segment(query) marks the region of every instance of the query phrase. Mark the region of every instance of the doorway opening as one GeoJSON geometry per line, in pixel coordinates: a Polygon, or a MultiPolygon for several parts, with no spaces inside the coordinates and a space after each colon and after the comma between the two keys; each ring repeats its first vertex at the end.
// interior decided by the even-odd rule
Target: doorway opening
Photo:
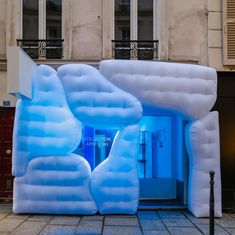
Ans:
{"type": "MultiPolygon", "coordinates": [[[[173,113],[160,110],[153,110],[144,108],[144,115],[138,124],[140,129],[139,148],[137,159],[138,164],[137,166],[140,185],[140,199],[139,208],[157,208],[166,206],[180,208],[184,208],[187,206],[188,164],[188,156],[185,144],[184,130],[186,123],[181,116],[173,113]]],[[[84,126],[82,142],[76,152],[86,158],[90,165],[92,170],[108,157],[113,142],[118,130],[114,129],[110,130],[99,130],[92,127],[84,126]]]]}
{"type": "Polygon", "coordinates": [[[140,144],[138,158],[138,170],[140,182],[140,208],[157,208],[166,206],[180,208],[186,207],[187,203],[188,166],[188,157],[185,145],[184,136],[184,128],[186,124],[180,116],[169,113],[165,113],[159,114],[159,111],[158,114],[151,113],[151,115],[145,115],[139,123],[140,129],[140,144]]]}

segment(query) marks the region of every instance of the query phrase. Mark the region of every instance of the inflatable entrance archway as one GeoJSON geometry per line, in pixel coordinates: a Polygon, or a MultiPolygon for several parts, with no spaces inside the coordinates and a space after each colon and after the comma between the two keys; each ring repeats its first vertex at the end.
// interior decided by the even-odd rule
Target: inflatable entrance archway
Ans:
{"type": "Polygon", "coordinates": [[[73,214],[93,214],[98,211],[103,214],[112,213],[127,213],[132,214],[136,212],[139,198],[139,185],[136,168],[139,133],[137,124],[142,115],[142,104],[166,109],[179,113],[189,121],[186,131],[186,141],[189,157],[189,165],[188,208],[197,217],[208,216],[209,188],[208,172],[213,169],[216,173],[215,184],[215,216],[221,216],[221,190],[218,112],[210,112],[216,100],[217,84],[216,71],[211,68],[195,65],[159,62],[108,60],[100,62],[100,71],[88,65],[74,64],[61,66],[57,71],[48,66],[43,65],[39,66],[33,78],[32,99],[20,98],[17,103],[14,128],[13,147],[13,173],[16,177],[14,181],[14,202],[13,209],[15,213],[50,213],[73,214]],[[119,129],[108,158],[92,171],[87,161],[81,156],[74,153],[82,138],[82,128],[83,124],[99,128],[115,128],[119,129]]]}

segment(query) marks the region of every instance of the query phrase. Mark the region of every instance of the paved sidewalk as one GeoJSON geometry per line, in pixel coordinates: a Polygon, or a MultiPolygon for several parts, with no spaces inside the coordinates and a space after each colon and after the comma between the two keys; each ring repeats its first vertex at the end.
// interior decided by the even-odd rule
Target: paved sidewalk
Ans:
{"type": "MultiPolygon", "coordinates": [[[[48,234],[53,235],[66,235],[79,234],[94,235],[98,234],[109,235],[170,235],[194,235],[209,234],[208,227],[208,219],[200,218],[196,218],[187,211],[165,211],[161,210],[151,211],[140,211],[135,215],[131,216],[125,215],[108,215],[104,216],[100,215],[88,216],[72,216],[38,215],[13,215],[11,205],[0,204],[0,235],[10,234],[13,235],[44,235],[48,234]]],[[[235,235],[235,214],[229,214],[225,213],[221,219],[216,219],[215,232],[216,235],[235,235]]]]}

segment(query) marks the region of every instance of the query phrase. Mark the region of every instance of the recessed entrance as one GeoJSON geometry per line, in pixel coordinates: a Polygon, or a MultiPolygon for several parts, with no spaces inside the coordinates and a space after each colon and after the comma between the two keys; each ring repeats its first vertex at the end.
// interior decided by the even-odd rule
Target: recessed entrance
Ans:
{"type": "MultiPolygon", "coordinates": [[[[162,205],[166,203],[173,205],[171,206],[178,205],[183,206],[187,204],[188,165],[188,157],[185,146],[184,135],[184,128],[185,124],[180,115],[176,115],[169,112],[148,110],[139,122],[140,134],[139,144],[138,161],[138,174],[140,182],[140,206],[145,208],[145,205],[151,206],[162,205]]],[[[117,132],[117,130],[99,130],[85,126],[83,129],[83,141],[76,152],[79,153],[87,159],[93,169],[108,157],[114,139],[117,132]]]]}
{"type": "Polygon", "coordinates": [[[140,181],[140,207],[146,208],[158,206],[183,206],[187,204],[187,193],[188,171],[188,157],[185,146],[184,135],[184,128],[185,124],[181,116],[159,111],[152,110],[150,113],[148,109],[147,115],[143,117],[139,123],[140,129],[140,144],[138,160],[138,169],[140,181]]]}
{"type": "Polygon", "coordinates": [[[140,148],[138,159],[138,170],[140,181],[140,199],[172,199],[176,198],[176,181],[174,176],[175,174],[175,164],[173,164],[172,149],[172,117],[168,116],[144,116],[141,120],[139,124],[140,128],[140,148]]]}

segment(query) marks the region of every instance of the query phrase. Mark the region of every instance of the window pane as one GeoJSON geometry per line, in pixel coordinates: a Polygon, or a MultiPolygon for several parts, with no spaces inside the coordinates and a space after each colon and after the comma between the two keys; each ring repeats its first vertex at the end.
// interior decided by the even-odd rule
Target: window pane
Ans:
{"type": "Polygon", "coordinates": [[[38,0],[23,0],[23,38],[26,39],[38,39],[38,12],[39,14],[38,5],[38,0]]]}
{"type": "Polygon", "coordinates": [[[46,3],[46,38],[49,39],[61,39],[62,37],[62,29],[61,31],[62,25],[62,1],[60,0],[47,0],[46,3]]]}
{"type": "Polygon", "coordinates": [[[130,40],[130,0],[115,0],[115,40],[130,40]]]}
{"type": "Polygon", "coordinates": [[[138,39],[141,40],[153,40],[153,0],[139,0],[138,3],[138,39]]]}

